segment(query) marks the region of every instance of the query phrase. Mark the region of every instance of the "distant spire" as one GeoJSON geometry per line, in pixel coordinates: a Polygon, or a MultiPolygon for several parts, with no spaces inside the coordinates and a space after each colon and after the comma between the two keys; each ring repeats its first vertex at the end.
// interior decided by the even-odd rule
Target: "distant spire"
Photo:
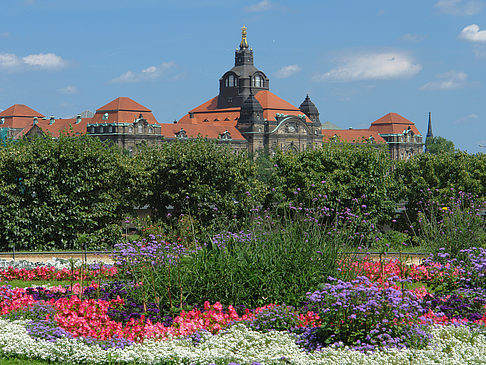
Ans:
{"type": "Polygon", "coordinates": [[[425,142],[424,146],[425,150],[426,153],[427,151],[427,143],[431,141],[430,140],[434,138],[433,135],[432,128],[431,117],[431,113],[429,112],[428,124],[428,128],[425,142]]]}
{"type": "Polygon", "coordinates": [[[242,38],[240,44],[240,49],[248,49],[249,47],[247,41],[247,34],[246,30],[247,30],[246,26],[244,26],[241,28],[242,32],[242,38]]]}
{"type": "Polygon", "coordinates": [[[426,137],[426,139],[431,138],[433,138],[432,126],[431,119],[431,114],[429,111],[428,125],[428,129],[426,137]]]}

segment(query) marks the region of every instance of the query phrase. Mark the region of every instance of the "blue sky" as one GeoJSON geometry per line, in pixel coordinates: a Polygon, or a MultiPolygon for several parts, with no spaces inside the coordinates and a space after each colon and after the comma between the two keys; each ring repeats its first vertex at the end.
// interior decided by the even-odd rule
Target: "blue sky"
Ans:
{"type": "Polygon", "coordinates": [[[268,0],[8,0],[1,3],[0,42],[0,110],[17,103],[25,104],[47,116],[69,117],[85,110],[93,111],[119,96],[127,96],[151,109],[159,122],[170,122],[183,116],[189,110],[218,94],[219,78],[234,65],[234,49],[239,45],[242,25],[248,26],[248,42],[254,51],[255,65],[270,77],[270,90],[296,106],[300,105],[307,92],[320,111],[321,121],[330,121],[342,127],[367,128],[371,122],[390,112],[396,112],[413,121],[425,136],[428,112],[432,113],[434,133],[454,141],[457,147],[471,153],[486,152],[479,144],[486,145],[486,0],[316,0],[312,1],[268,0]]]}

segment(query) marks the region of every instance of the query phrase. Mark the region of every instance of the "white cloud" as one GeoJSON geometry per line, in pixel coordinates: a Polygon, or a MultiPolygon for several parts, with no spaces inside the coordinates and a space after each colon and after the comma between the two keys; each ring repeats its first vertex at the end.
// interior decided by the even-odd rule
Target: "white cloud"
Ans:
{"type": "Polygon", "coordinates": [[[474,0],[440,0],[434,5],[438,8],[445,13],[452,15],[461,16],[469,16],[477,14],[485,7],[484,1],[474,0]]]}
{"type": "Polygon", "coordinates": [[[250,12],[263,12],[268,10],[272,8],[274,6],[273,5],[270,0],[263,0],[258,3],[253,5],[247,6],[245,9],[245,11],[250,12]]]}
{"type": "Polygon", "coordinates": [[[480,27],[476,24],[472,24],[470,25],[465,27],[460,33],[458,37],[463,40],[469,41],[472,42],[486,42],[486,31],[484,30],[480,31],[480,27]]]}
{"type": "Polygon", "coordinates": [[[19,66],[20,65],[20,61],[18,57],[14,54],[2,53],[4,54],[0,54],[0,69],[2,68],[7,69],[11,69],[19,66]]]}
{"type": "Polygon", "coordinates": [[[175,67],[175,62],[166,62],[156,66],[150,66],[144,69],[139,72],[128,71],[121,75],[111,80],[111,82],[118,83],[132,83],[146,81],[158,78],[167,72],[171,68],[175,67]]]}
{"type": "Polygon", "coordinates": [[[286,78],[287,78],[294,75],[300,71],[302,69],[297,65],[287,65],[278,70],[275,74],[276,77],[281,79],[286,78]]]}
{"type": "Polygon", "coordinates": [[[406,33],[401,37],[403,41],[404,40],[410,42],[417,42],[422,41],[425,37],[422,35],[415,34],[411,33],[406,33]]]}
{"type": "Polygon", "coordinates": [[[429,82],[423,85],[420,89],[423,90],[449,90],[463,88],[471,85],[467,80],[468,75],[465,73],[452,70],[445,73],[437,75],[436,78],[439,80],[429,82]]]}
{"type": "Polygon", "coordinates": [[[63,67],[67,64],[61,57],[56,55],[52,53],[41,53],[39,54],[33,54],[23,57],[22,59],[25,65],[37,68],[54,69],[58,69],[63,67]]]}
{"type": "Polygon", "coordinates": [[[456,124],[466,124],[471,122],[479,118],[478,114],[472,113],[468,115],[460,118],[455,121],[456,124]]]}
{"type": "Polygon", "coordinates": [[[78,91],[77,87],[70,85],[67,86],[60,89],[59,90],[60,93],[68,95],[76,94],[78,91]]]}
{"type": "Polygon", "coordinates": [[[331,81],[343,82],[363,80],[382,80],[409,77],[418,73],[423,67],[419,64],[415,64],[412,58],[403,51],[391,51],[387,52],[374,52],[351,55],[342,58],[337,67],[323,74],[315,75],[313,78],[314,81],[331,81]]]}

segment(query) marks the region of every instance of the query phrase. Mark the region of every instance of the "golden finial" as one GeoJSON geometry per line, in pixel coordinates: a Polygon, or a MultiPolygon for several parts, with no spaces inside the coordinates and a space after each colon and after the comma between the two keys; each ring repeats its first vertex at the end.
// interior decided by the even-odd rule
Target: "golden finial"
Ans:
{"type": "Polygon", "coordinates": [[[248,47],[247,38],[246,40],[247,34],[246,30],[247,30],[246,26],[244,26],[241,28],[242,32],[242,39],[240,45],[240,49],[247,49],[248,47]]]}

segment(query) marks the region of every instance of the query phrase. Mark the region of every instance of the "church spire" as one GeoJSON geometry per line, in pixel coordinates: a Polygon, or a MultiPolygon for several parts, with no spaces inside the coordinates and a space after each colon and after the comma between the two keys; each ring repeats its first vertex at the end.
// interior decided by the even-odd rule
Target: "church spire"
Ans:
{"type": "Polygon", "coordinates": [[[431,113],[429,112],[428,124],[428,128],[425,143],[425,152],[427,152],[427,143],[428,143],[434,138],[432,130],[431,113]]]}
{"type": "Polygon", "coordinates": [[[431,113],[429,112],[428,124],[428,128],[427,132],[426,139],[431,138],[433,138],[432,126],[431,119],[431,113]]]}
{"type": "Polygon", "coordinates": [[[249,48],[247,40],[247,34],[246,30],[247,30],[246,26],[244,26],[241,28],[242,32],[242,38],[240,44],[240,50],[247,49],[249,48]]]}

